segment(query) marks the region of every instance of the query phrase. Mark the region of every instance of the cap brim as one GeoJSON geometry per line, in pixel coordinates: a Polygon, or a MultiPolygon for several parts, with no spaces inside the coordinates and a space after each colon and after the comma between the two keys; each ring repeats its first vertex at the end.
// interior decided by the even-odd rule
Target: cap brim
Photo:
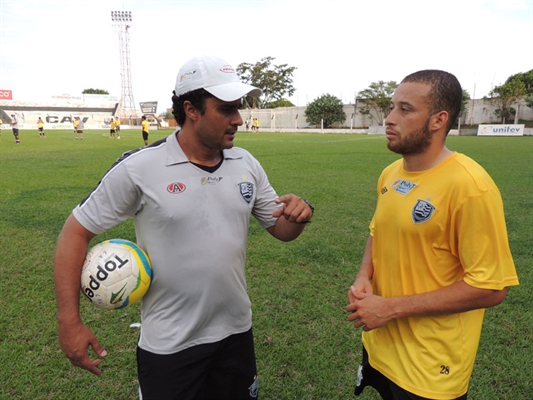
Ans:
{"type": "Polygon", "coordinates": [[[240,82],[231,82],[225,84],[209,87],[203,88],[207,91],[219,99],[223,101],[231,102],[239,99],[245,97],[243,96],[260,97],[262,94],[262,90],[253,86],[240,82]]]}

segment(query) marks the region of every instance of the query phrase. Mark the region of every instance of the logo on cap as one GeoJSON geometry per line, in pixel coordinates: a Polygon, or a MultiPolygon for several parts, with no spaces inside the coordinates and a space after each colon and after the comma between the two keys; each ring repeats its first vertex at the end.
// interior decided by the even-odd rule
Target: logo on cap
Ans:
{"type": "Polygon", "coordinates": [[[220,69],[221,72],[228,73],[235,73],[235,71],[231,65],[226,65],[221,68],[220,69]]]}
{"type": "Polygon", "coordinates": [[[192,79],[195,74],[196,74],[196,70],[195,70],[188,72],[181,75],[179,80],[182,82],[189,79],[192,79]]]}

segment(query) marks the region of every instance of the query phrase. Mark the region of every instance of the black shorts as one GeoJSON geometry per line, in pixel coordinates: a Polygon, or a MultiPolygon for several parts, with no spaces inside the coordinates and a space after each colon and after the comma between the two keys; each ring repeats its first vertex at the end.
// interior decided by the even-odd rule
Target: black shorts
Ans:
{"type": "MultiPolygon", "coordinates": [[[[363,345],[363,360],[359,367],[356,386],[354,392],[355,396],[359,396],[363,391],[366,386],[372,386],[377,390],[383,399],[392,400],[431,400],[417,395],[416,395],[400,387],[371,366],[368,360],[368,354],[363,345]]],[[[463,395],[454,400],[467,400],[467,392],[463,395]]]]}
{"type": "Polygon", "coordinates": [[[174,354],[166,355],[154,354],[138,347],[137,352],[138,376],[141,396],[141,400],[200,399],[226,399],[231,400],[248,399],[258,399],[258,382],[252,330],[247,332],[234,335],[215,343],[197,345],[174,354]]]}
{"type": "Polygon", "coordinates": [[[110,134],[114,134],[115,133],[115,129],[110,129],[110,134]]]}
{"type": "Polygon", "coordinates": [[[13,134],[14,136],[18,136],[19,134],[19,129],[17,128],[12,128],[13,134]]]}
{"type": "Polygon", "coordinates": [[[149,133],[145,131],[142,131],[142,134],[143,140],[148,140],[149,133]]]}

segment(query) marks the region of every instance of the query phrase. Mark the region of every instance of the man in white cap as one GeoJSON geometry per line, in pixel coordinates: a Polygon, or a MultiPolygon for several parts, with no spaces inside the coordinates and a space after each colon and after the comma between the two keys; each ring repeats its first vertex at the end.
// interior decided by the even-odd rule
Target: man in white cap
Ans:
{"type": "Polygon", "coordinates": [[[100,375],[98,367],[107,353],[89,328],[82,323],[79,310],[80,271],[89,242],[94,236],[107,230],[130,217],[134,217],[137,243],[152,258],[153,282],[142,303],[142,325],[137,354],[140,394],[142,399],[255,399],[258,395],[258,384],[252,332],[251,305],[247,292],[244,270],[250,214],[273,236],[282,241],[290,241],[298,237],[312,217],[314,209],[308,202],[291,193],[278,197],[259,162],[246,150],[233,146],[237,130],[243,123],[239,110],[243,96],[260,96],[262,90],[242,83],[232,67],[225,60],[204,56],[189,60],[179,71],[173,98],[173,112],[180,128],[168,137],[143,148],[127,153],[114,164],[88,198],[78,205],[67,220],[58,240],[55,263],[55,273],[60,345],[72,364],[100,375]],[[92,360],[87,353],[90,345],[99,357],[92,360]]]}

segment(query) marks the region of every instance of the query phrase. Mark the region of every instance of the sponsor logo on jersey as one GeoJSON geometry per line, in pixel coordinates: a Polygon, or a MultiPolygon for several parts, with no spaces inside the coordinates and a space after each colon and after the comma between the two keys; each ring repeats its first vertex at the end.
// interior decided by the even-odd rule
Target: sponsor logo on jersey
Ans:
{"type": "Polygon", "coordinates": [[[186,185],[180,182],[175,182],[170,184],[167,187],[167,191],[172,194],[178,194],[184,192],[186,189],[186,185]]]}
{"type": "Polygon", "coordinates": [[[406,195],[418,185],[414,183],[401,179],[397,178],[391,185],[394,190],[399,193],[403,195],[406,195]]]}
{"type": "Polygon", "coordinates": [[[202,185],[208,185],[206,184],[213,185],[214,185],[221,181],[224,178],[222,177],[202,177],[201,180],[200,179],[202,185]]]}
{"type": "Polygon", "coordinates": [[[238,184],[242,198],[248,203],[250,203],[253,198],[254,194],[254,187],[253,183],[247,182],[242,182],[238,184]]]}
{"type": "Polygon", "coordinates": [[[381,190],[381,194],[385,194],[388,190],[386,186],[384,186],[381,190]]]}
{"type": "Polygon", "coordinates": [[[432,204],[427,201],[418,199],[415,205],[412,210],[412,218],[414,223],[417,224],[423,223],[427,221],[431,218],[433,214],[436,209],[432,204]]]}

